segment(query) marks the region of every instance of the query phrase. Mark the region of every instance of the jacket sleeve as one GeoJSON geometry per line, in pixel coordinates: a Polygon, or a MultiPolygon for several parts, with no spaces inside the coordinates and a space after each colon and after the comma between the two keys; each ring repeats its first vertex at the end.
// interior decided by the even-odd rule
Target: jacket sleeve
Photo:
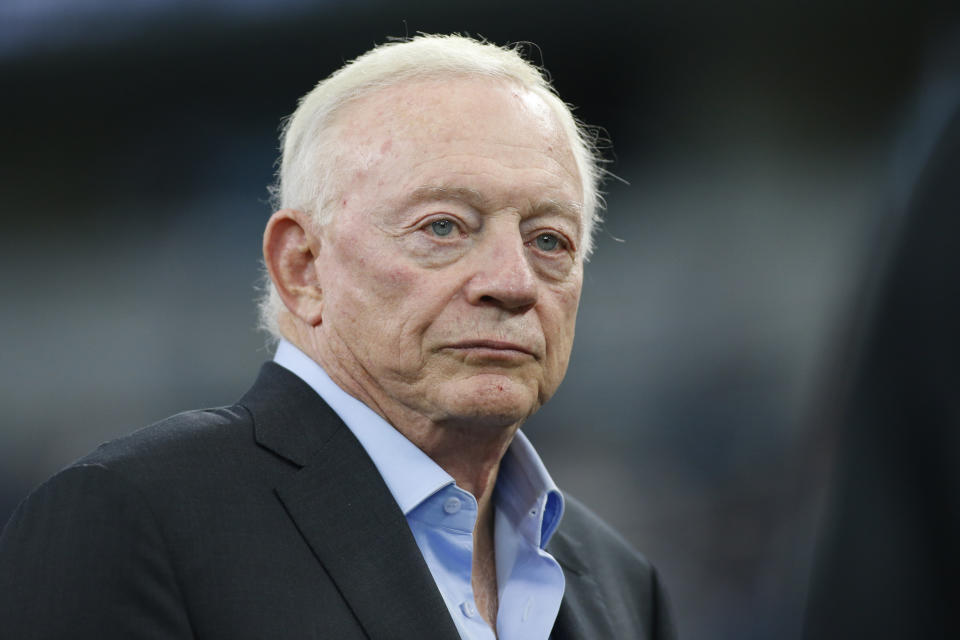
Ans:
{"type": "Polygon", "coordinates": [[[7,637],[22,639],[75,638],[184,639],[193,637],[184,602],[159,524],[136,488],[102,465],[78,465],[60,472],[22,502],[0,535],[0,628],[7,637]]]}

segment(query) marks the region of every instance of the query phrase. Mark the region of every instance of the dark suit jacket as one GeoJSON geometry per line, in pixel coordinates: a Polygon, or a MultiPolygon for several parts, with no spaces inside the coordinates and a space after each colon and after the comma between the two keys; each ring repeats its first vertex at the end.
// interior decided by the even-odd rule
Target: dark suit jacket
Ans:
{"type": "MultiPolygon", "coordinates": [[[[289,638],[457,640],[458,634],[404,518],[371,460],[348,428],[311,388],[285,369],[268,362],[251,390],[235,406],[180,414],[106,445],[51,478],[20,505],[0,537],[0,635],[6,638],[289,638]]],[[[577,501],[567,498],[567,511],[548,548],[565,570],[566,588],[553,639],[666,638],[674,636],[655,569],[577,501]]]]}

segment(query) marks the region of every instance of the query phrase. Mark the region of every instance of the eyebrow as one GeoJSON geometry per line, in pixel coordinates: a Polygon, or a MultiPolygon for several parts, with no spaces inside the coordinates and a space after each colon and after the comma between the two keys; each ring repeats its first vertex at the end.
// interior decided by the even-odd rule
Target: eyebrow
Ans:
{"type": "Polygon", "coordinates": [[[474,189],[465,187],[422,186],[415,189],[406,199],[405,204],[409,206],[426,202],[432,202],[451,199],[460,201],[479,209],[485,209],[489,203],[489,199],[480,192],[474,189]]]}
{"type": "MultiPolygon", "coordinates": [[[[463,202],[477,209],[485,210],[490,208],[490,200],[478,190],[467,187],[428,186],[419,187],[413,190],[405,200],[405,205],[410,206],[427,202],[433,202],[445,200],[455,200],[463,202]]],[[[547,199],[536,204],[534,210],[536,215],[559,215],[570,220],[579,230],[582,224],[582,205],[576,202],[547,199]]]]}

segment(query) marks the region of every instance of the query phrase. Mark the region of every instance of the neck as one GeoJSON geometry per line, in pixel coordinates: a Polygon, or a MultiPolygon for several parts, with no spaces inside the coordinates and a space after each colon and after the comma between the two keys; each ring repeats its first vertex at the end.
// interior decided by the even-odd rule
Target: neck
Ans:
{"type": "Polygon", "coordinates": [[[519,424],[503,428],[492,428],[486,425],[434,425],[430,428],[416,429],[409,433],[399,426],[395,425],[397,429],[430,457],[435,462],[455,479],[457,486],[474,495],[478,502],[480,517],[490,501],[502,458],[513,439],[519,424]]]}
{"type": "Polygon", "coordinates": [[[331,352],[327,342],[316,340],[316,333],[288,316],[281,319],[281,334],[320,365],[335,383],[381,416],[450,475],[460,488],[473,494],[478,503],[478,527],[487,520],[492,524],[491,500],[501,460],[521,423],[492,424],[480,418],[436,421],[376,397],[366,390],[376,386],[364,383],[362,370],[352,373],[339,365],[344,359],[331,352]]]}

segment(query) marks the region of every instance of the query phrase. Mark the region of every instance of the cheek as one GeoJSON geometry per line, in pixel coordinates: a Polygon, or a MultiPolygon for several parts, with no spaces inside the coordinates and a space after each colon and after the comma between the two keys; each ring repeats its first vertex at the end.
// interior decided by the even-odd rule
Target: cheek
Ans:
{"type": "Polygon", "coordinates": [[[414,281],[412,270],[401,264],[394,255],[385,248],[362,242],[341,242],[337,243],[336,251],[330,266],[336,274],[336,281],[330,284],[334,286],[347,285],[355,289],[354,295],[367,297],[382,298],[402,296],[412,285],[414,281]]]}
{"type": "Polygon", "coordinates": [[[337,294],[328,298],[332,313],[345,317],[356,330],[360,329],[366,335],[367,339],[380,344],[402,340],[406,334],[418,331],[423,323],[420,318],[427,315],[429,299],[423,294],[427,288],[422,275],[418,270],[403,263],[396,255],[386,251],[372,251],[368,248],[352,246],[338,254],[334,283],[330,286],[337,294]]]}
{"type": "Polygon", "coordinates": [[[557,288],[551,291],[551,309],[548,313],[549,319],[544,320],[544,325],[550,357],[554,365],[565,369],[573,342],[580,295],[580,290],[579,286],[557,288]]]}
{"type": "Polygon", "coordinates": [[[556,325],[572,338],[573,332],[579,305],[581,288],[579,283],[575,282],[562,286],[557,287],[551,290],[551,301],[553,306],[556,325]]]}

